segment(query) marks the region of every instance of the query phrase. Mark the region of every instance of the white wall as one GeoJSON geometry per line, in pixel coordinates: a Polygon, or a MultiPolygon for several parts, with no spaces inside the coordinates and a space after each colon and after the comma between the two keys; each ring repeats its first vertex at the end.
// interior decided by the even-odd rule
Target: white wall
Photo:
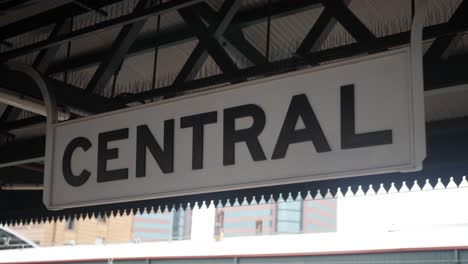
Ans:
{"type": "Polygon", "coordinates": [[[436,229],[454,227],[468,229],[468,210],[466,210],[466,201],[468,201],[468,188],[461,188],[459,189],[449,189],[390,194],[343,198],[339,198],[338,203],[338,232],[374,232],[379,231],[383,232],[394,231],[409,231],[425,229],[436,229]]]}

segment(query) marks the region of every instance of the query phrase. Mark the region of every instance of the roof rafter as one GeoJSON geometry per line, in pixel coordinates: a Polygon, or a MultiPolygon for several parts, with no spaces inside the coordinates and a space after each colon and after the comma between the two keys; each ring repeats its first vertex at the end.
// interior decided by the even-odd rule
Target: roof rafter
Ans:
{"type": "MultiPolygon", "coordinates": [[[[336,25],[337,21],[334,16],[334,14],[330,7],[325,7],[318,19],[314,23],[304,39],[297,49],[295,54],[300,57],[304,58],[303,55],[307,53],[316,47],[320,47],[325,40],[336,25]]],[[[317,62],[309,57],[308,63],[312,65],[317,64],[317,62]]],[[[352,0],[344,0],[344,3],[347,7],[352,0]]]]}
{"type": "MultiPolygon", "coordinates": [[[[436,39],[431,45],[424,55],[424,60],[440,60],[447,49],[450,45],[456,38],[457,34],[450,34],[436,39]]],[[[459,25],[468,24],[468,0],[464,0],[458,7],[451,17],[447,23],[454,25],[459,25]]]]}
{"type": "Polygon", "coordinates": [[[224,73],[231,73],[237,70],[237,66],[224,49],[219,42],[220,37],[224,33],[240,6],[241,1],[235,0],[226,0],[223,4],[219,12],[219,19],[206,28],[198,13],[194,8],[186,8],[179,10],[180,15],[182,16],[187,25],[189,25],[195,32],[199,40],[199,42],[189,57],[174,81],[174,84],[179,84],[192,79],[197,74],[201,67],[208,57],[209,53],[224,73]]]}
{"type": "Polygon", "coordinates": [[[104,30],[108,30],[112,28],[124,26],[147,18],[155,15],[162,14],[172,11],[198,3],[204,0],[174,0],[172,1],[163,3],[154,7],[150,8],[112,19],[68,33],[55,38],[37,42],[23,47],[4,52],[0,54],[0,61],[4,61],[29,53],[46,48],[70,41],[71,40],[84,37],[84,36],[104,30]]]}
{"type": "MultiPolygon", "coordinates": [[[[56,55],[60,48],[60,44],[57,45],[41,50],[34,61],[32,66],[41,73],[44,74],[47,70],[54,59],[56,55]]],[[[49,36],[49,39],[52,39],[58,36],[69,33],[72,29],[72,21],[70,18],[66,18],[58,22],[57,22],[53,30],[49,36]]]]}
{"type": "MultiPolygon", "coordinates": [[[[173,85],[139,93],[122,95],[121,98],[125,103],[138,102],[157,97],[161,97],[175,89],[181,92],[194,90],[209,86],[225,84],[230,82],[234,79],[257,77],[291,71],[300,68],[306,67],[308,63],[295,57],[291,57],[285,59],[262,65],[249,67],[241,69],[233,75],[220,74],[188,82],[177,86],[173,85]]],[[[380,37],[376,39],[375,43],[372,47],[368,47],[359,43],[354,43],[338,47],[318,51],[305,54],[306,59],[309,55],[320,63],[329,61],[351,57],[368,53],[376,49],[380,50],[407,45],[410,39],[410,31],[380,37]]],[[[423,40],[431,39],[451,33],[466,30],[468,27],[455,27],[447,23],[440,24],[429,26],[424,29],[423,40]]],[[[456,79],[460,82],[468,82],[468,77],[464,73],[457,72],[453,74],[462,74],[456,79]]],[[[438,80],[437,88],[442,88],[445,80],[438,80]]],[[[437,70],[445,71],[451,67],[442,66],[437,70]]]]}
{"type": "MultiPolygon", "coordinates": [[[[27,18],[7,25],[0,28],[0,33],[1,39],[6,39],[23,34],[30,31],[46,26],[53,24],[63,19],[68,18],[90,12],[82,8],[73,3],[69,3],[58,7],[36,15],[27,18]]],[[[100,8],[116,3],[123,1],[121,0],[101,0],[99,1],[91,0],[82,1],[85,3],[94,3],[95,8],[100,8]]]]}
{"type": "MultiPolygon", "coordinates": [[[[86,88],[86,92],[92,92],[99,93],[104,89],[110,79],[118,69],[122,63],[128,51],[146,22],[146,19],[130,24],[126,25],[121,29],[119,34],[115,40],[110,51],[97,69],[86,88]]],[[[134,10],[135,13],[141,12],[150,6],[151,2],[150,0],[140,0],[134,10]]]]}
{"type": "MultiPolygon", "coordinates": [[[[49,77],[43,77],[46,83],[54,93],[57,100],[57,104],[61,106],[76,110],[82,113],[91,113],[93,114],[105,112],[118,109],[124,107],[125,105],[116,101],[98,95],[85,93],[83,89],[70,85],[49,77]]],[[[19,93],[23,96],[33,98],[37,100],[42,100],[42,96],[39,89],[35,89],[35,85],[23,73],[0,68],[0,74],[2,77],[0,80],[0,86],[4,89],[10,90],[15,93],[19,93]]]]}
{"type": "MultiPolygon", "coordinates": [[[[152,51],[155,46],[163,47],[195,39],[196,37],[190,28],[184,27],[158,33],[151,33],[139,37],[127,53],[126,57],[152,51]]],[[[100,63],[108,50],[108,46],[95,50],[77,57],[72,57],[68,60],[58,61],[52,65],[49,73],[54,73],[61,72],[65,70],[71,70],[84,68],[89,66],[93,66],[100,63]]],[[[295,0],[295,5],[288,4],[289,1],[282,1],[273,3],[271,12],[272,18],[279,18],[312,9],[317,8],[322,6],[318,0],[295,0]]],[[[235,15],[231,24],[227,30],[226,35],[233,31],[237,31],[247,26],[263,22],[266,18],[267,13],[264,8],[253,8],[255,9],[240,12],[235,15]]]]}
{"type": "MultiPolygon", "coordinates": [[[[266,60],[264,54],[259,51],[255,46],[246,39],[241,28],[235,28],[231,26],[227,28],[219,38],[222,43],[227,43],[231,45],[235,49],[243,56],[249,60],[252,64],[256,65],[263,64],[266,60]]],[[[217,19],[217,13],[211,6],[206,3],[201,3],[193,7],[193,8],[197,10],[204,20],[206,20],[209,24],[213,24],[217,19]]]]}
{"type": "Polygon", "coordinates": [[[368,29],[364,23],[360,20],[356,16],[346,5],[343,0],[321,0],[321,1],[325,8],[329,10],[329,11],[352,36],[355,40],[368,47],[372,46],[376,39],[375,35],[368,29]]]}

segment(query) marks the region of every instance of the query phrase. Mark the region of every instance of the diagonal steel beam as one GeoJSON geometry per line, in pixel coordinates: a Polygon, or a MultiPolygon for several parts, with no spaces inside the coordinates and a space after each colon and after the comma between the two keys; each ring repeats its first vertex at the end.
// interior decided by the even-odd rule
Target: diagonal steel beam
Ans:
{"type": "Polygon", "coordinates": [[[105,11],[99,8],[93,7],[82,2],[83,1],[77,0],[72,1],[72,2],[86,10],[91,11],[93,11],[101,15],[102,16],[108,16],[108,13],[105,11]]]}
{"type": "MultiPolygon", "coordinates": [[[[113,44],[111,50],[102,62],[90,81],[86,89],[87,92],[92,92],[99,93],[104,89],[108,82],[115,73],[122,63],[128,51],[133,44],[142,28],[146,22],[146,18],[145,20],[140,20],[132,24],[126,25],[122,28],[119,34],[113,44]]],[[[134,10],[135,14],[149,7],[151,2],[150,0],[140,0],[134,10]]]]}
{"type": "MultiPolygon", "coordinates": [[[[440,60],[449,46],[454,42],[456,38],[461,38],[460,34],[452,34],[438,38],[432,43],[430,47],[426,52],[424,56],[424,60],[440,60]]],[[[451,24],[455,26],[466,24],[464,25],[468,25],[468,0],[464,0],[458,7],[451,17],[447,23],[451,24]]]]}
{"type": "Polygon", "coordinates": [[[112,19],[81,29],[79,29],[51,40],[40,41],[23,47],[4,52],[0,54],[0,61],[5,61],[22,55],[67,42],[71,40],[81,38],[90,34],[134,23],[141,20],[144,20],[154,15],[163,14],[204,1],[205,0],[171,0],[173,1],[165,2],[152,8],[148,8],[139,12],[133,12],[130,14],[112,19]]]}
{"type": "Polygon", "coordinates": [[[38,115],[33,117],[12,121],[4,122],[0,123],[0,131],[8,131],[26,127],[28,127],[36,125],[44,125],[46,121],[46,117],[38,115]]]}
{"type": "MultiPolygon", "coordinates": [[[[308,53],[309,51],[313,49],[321,46],[335,26],[337,21],[334,17],[334,11],[329,8],[325,8],[319,17],[312,26],[308,33],[302,42],[299,46],[296,51],[296,55],[300,57],[304,58],[304,54],[308,53]]],[[[343,0],[345,6],[348,6],[351,0],[343,0]]],[[[309,56],[309,64],[317,64],[317,61],[311,61],[309,56]]]]}
{"type": "MultiPolygon", "coordinates": [[[[47,70],[60,48],[60,45],[56,45],[40,51],[32,65],[35,69],[44,74],[47,70]]],[[[72,19],[66,18],[56,24],[53,30],[49,36],[49,39],[57,38],[56,37],[70,32],[72,25],[72,19]]]]}
{"type": "MultiPolygon", "coordinates": [[[[153,33],[142,34],[134,44],[126,56],[133,56],[148,52],[153,50],[156,45],[160,48],[190,41],[195,39],[195,35],[190,28],[183,26],[183,27],[162,31],[159,34],[153,33]]],[[[51,65],[50,73],[54,73],[61,72],[65,70],[75,70],[97,65],[109,49],[108,47],[102,47],[71,58],[67,60],[60,60],[51,65]]],[[[314,9],[323,6],[316,0],[296,0],[292,6],[288,0],[277,1],[272,3],[271,19],[276,19],[314,9]]],[[[228,29],[226,34],[232,31],[242,30],[242,28],[264,22],[268,14],[263,7],[257,7],[250,10],[242,11],[237,13],[228,29]]],[[[262,63],[266,61],[264,59],[262,63]]]]}
{"type": "Polygon", "coordinates": [[[226,0],[223,4],[218,14],[219,17],[217,22],[212,24],[207,28],[205,26],[198,13],[194,8],[186,8],[179,10],[179,13],[187,24],[192,27],[199,39],[199,42],[175,79],[174,83],[181,83],[192,78],[197,74],[201,67],[208,57],[209,53],[224,73],[231,73],[237,70],[237,67],[228,54],[219,42],[219,37],[225,32],[241,5],[241,1],[237,0],[226,0]]]}
{"type": "Polygon", "coordinates": [[[232,47],[238,51],[254,65],[260,65],[266,61],[264,54],[257,49],[251,42],[246,39],[241,29],[237,30],[233,30],[223,37],[232,45],[232,47]]]}
{"type": "MultiPolygon", "coordinates": [[[[0,39],[6,39],[23,34],[27,32],[32,31],[36,29],[56,23],[58,21],[63,19],[81,15],[90,11],[82,8],[71,2],[55,8],[42,13],[37,14],[18,21],[4,26],[0,28],[0,39]]],[[[86,0],[87,3],[93,3],[96,8],[100,8],[116,3],[123,1],[121,0],[102,0],[98,1],[92,0],[86,0]]]]}
{"type": "MultiPolygon", "coordinates": [[[[40,51],[36,57],[34,61],[32,66],[40,73],[45,74],[48,68],[55,57],[60,48],[60,45],[57,45],[40,51]]],[[[54,27],[52,31],[49,36],[49,38],[54,38],[60,35],[65,34],[71,31],[72,23],[72,19],[66,18],[58,22],[54,27]]],[[[17,119],[21,112],[21,109],[15,109],[9,114],[8,118],[12,120],[17,119]]]]}
{"type": "Polygon", "coordinates": [[[22,164],[31,162],[35,162],[44,160],[45,146],[45,137],[38,137],[15,143],[2,146],[2,150],[0,153],[0,168],[1,168],[17,164],[22,164]]]}
{"type": "Polygon", "coordinates": [[[0,43],[0,45],[5,46],[9,48],[13,47],[13,44],[5,40],[1,40],[0,43]]]}
{"type": "MultiPolygon", "coordinates": [[[[175,89],[181,92],[192,91],[209,86],[213,86],[222,85],[230,82],[235,78],[254,78],[266,75],[270,76],[276,74],[283,73],[296,70],[307,66],[305,62],[294,57],[290,57],[282,60],[271,62],[267,64],[240,69],[236,74],[238,76],[231,76],[224,74],[220,74],[187,82],[181,85],[172,85],[138,93],[121,95],[120,98],[124,103],[132,103],[165,96],[175,89]]],[[[317,59],[320,63],[324,62],[353,57],[369,53],[370,49],[359,43],[352,43],[346,45],[313,52],[307,54],[317,59]]],[[[409,44],[411,32],[406,31],[377,38],[375,49],[381,50],[399,47],[409,44]]],[[[423,39],[428,40],[456,32],[460,32],[468,30],[468,26],[462,27],[455,27],[446,23],[442,23],[429,26],[424,29],[423,39]]],[[[462,69],[467,67],[468,57],[464,57],[457,61],[451,61],[439,66],[434,72],[440,71],[441,72],[456,67],[462,69]],[[464,64],[460,62],[464,60],[464,64]]],[[[468,76],[462,72],[455,73],[458,84],[468,83],[468,76]]],[[[432,86],[439,88],[445,87],[439,83],[432,86]]],[[[427,67],[425,63],[425,77],[428,77],[427,67]]],[[[449,79],[439,80],[437,82],[447,82],[449,79]]],[[[438,75],[431,73],[436,80],[438,75]]],[[[425,81],[427,87],[432,85],[425,81]]],[[[453,83],[450,85],[457,85],[453,83]]]]}
{"type": "Polygon", "coordinates": [[[1,116],[0,117],[0,123],[2,123],[8,120],[11,113],[13,112],[14,108],[13,106],[9,105],[7,105],[5,109],[3,111],[1,116]]]}
{"type": "MultiPolygon", "coordinates": [[[[113,100],[94,94],[89,94],[84,92],[83,89],[64,83],[48,76],[44,76],[44,80],[46,84],[52,91],[55,95],[57,102],[60,106],[68,108],[76,112],[87,114],[91,113],[92,114],[100,113],[125,107],[125,105],[113,100]]],[[[42,100],[42,96],[39,89],[35,89],[35,84],[23,73],[6,69],[0,67],[0,85],[2,89],[8,90],[16,94],[20,94],[26,97],[38,100],[42,100]]]]}
{"type": "Polygon", "coordinates": [[[354,13],[349,10],[349,9],[342,0],[321,0],[323,6],[331,12],[331,13],[350,34],[357,41],[362,45],[370,47],[375,43],[376,38],[374,34],[369,30],[363,22],[358,19],[354,13]]]}
{"type": "MultiPolygon", "coordinates": [[[[241,55],[249,60],[252,64],[257,65],[261,64],[265,62],[265,58],[264,54],[260,52],[257,48],[246,39],[241,28],[233,27],[233,21],[235,20],[234,18],[230,25],[226,30],[220,37],[220,42],[230,44],[231,48],[237,50],[241,55]]],[[[201,3],[193,7],[210,25],[216,23],[217,17],[217,13],[209,4],[205,3],[201,3]]]]}

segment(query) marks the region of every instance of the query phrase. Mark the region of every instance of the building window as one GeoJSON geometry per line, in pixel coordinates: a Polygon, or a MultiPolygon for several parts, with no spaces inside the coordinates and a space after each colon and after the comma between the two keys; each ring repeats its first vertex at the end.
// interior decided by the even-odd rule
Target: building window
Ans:
{"type": "Polygon", "coordinates": [[[177,211],[173,210],[169,212],[144,214],[140,213],[135,215],[133,226],[133,239],[143,241],[153,241],[176,240],[182,240],[189,237],[190,233],[190,229],[186,227],[191,223],[191,210],[179,210],[177,211]]]}
{"type": "Polygon", "coordinates": [[[73,218],[68,218],[65,225],[65,229],[68,230],[74,230],[75,228],[75,219],[73,218]]]}
{"type": "Polygon", "coordinates": [[[256,233],[257,235],[261,235],[263,232],[263,221],[261,220],[257,220],[256,223],[256,233]]]}
{"type": "Polygon", "coordinates": [[[215,226],[215,240],[218,241],[222,240],[224,236],[224,211],[220,210],[221,211],[217,211],[216,215],[215,226]]]}
{"type": "Polygon", "coordinates": [[[219,234],[222,232],[223,237],[246,236],[264,235],[273,233],[272,224],[275,219],[274,211],[276,205],[272,204],[259,204],[255,205],[235,206],[222,209],[218,209],[217,214],[215,234],[219,234]]]}
{"type": "Polygon", "coordinates": [[[172,228],[172,239],[175,240],[180,240],[184,239],[184,235],[185,217],[185,211],[181,210],[177,211],[173,211],[172,228]]]}
{"type": "Polygon", "coordinates": [[[277,233],[300,233],[302,230],[302,201],[287,201],[285,202],[281,202],[277,204],[277,224],[276,229],[277,233]]]}

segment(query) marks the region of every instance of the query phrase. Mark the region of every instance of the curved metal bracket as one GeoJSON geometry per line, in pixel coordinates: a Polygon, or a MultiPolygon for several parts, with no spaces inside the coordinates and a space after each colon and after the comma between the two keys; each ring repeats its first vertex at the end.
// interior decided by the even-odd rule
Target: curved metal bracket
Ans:
{"type": "MultiPolygon", "coordinates": [[[[15,71],[21,72],[25,74],[31,78],[37,85],[40,90],[46,109],[46,142],[45,149],[44,172],[44,186],[51,184],[51,166],[52,162],[48,161],[53,157],[53,144],[54,132],[53,125],[58,122],[58,114],[56,100],[54,95],[50,88],[47,85],[39,72],[38,72],[29,66],[12,62],[6,63],[6,68],[10,70],[15,71]]],[[[43,192],[43,201],[48,201],[49,197],[49,193],[43,192]]]]}
{"type": "Polygon", "coordinates": [[[30,77],[37,85],[40,90],[46,108],[47,122],[48,125],[58,122],[57,106],[55,98],[53,94],[41,76],[40,73],[35,70],[31,67],[27,65],[11,62],[6,63],[6,68],[10,70],[24,73],[30,77]]]}

